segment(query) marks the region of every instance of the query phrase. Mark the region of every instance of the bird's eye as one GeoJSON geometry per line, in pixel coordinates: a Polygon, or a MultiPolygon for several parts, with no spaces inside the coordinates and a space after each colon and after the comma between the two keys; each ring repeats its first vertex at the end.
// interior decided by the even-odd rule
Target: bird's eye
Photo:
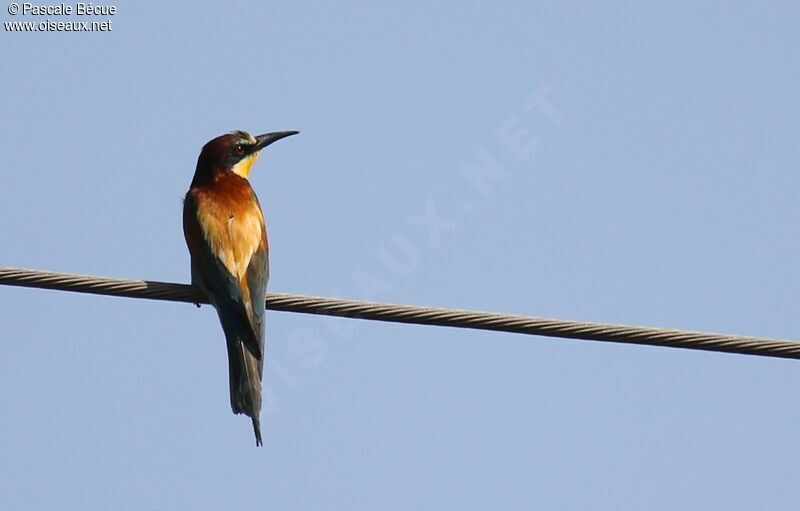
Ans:
{"type": "Polygon", "coordinates": [[[242,144],[236,144],[234,147],[234,153],[238,155],[243,155],[244,153],[244,148],[242,144]]]}

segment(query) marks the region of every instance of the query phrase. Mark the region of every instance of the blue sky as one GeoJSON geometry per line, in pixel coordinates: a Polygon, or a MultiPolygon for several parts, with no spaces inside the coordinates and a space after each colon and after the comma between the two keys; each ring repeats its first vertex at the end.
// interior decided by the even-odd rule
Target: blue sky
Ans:
{"type": "MultiPolygon", "coordinates": [[[[4,157],[0,206],[0,265],[187,283],[189,262],[181,232],[181,203],[202,144],[225,131],[301,130],[301,134],[271,146],[250,174],[267,218],[271,248],[270,290],[797,339],[799,126],[797,6],[775,3],[416,2],[395,5],[361,2],[242,2],[223,6],[216,2],[119,2],[110,33],[2,33],[0,149],[4,157]]],[[[279,509],[795,509],[800,471],[800,369],[794,361],[370,322],[269,312],[263,449],[254,448],[249,421],[229,412],[224,339],[210,307],[0,287],[2,356],[0,360],[0,497],[9,509],[240,509],[250,506],[279,509]]],[[[42,17],[8,15],[4,4],[3,21],[42,21],[42,17]]]]}

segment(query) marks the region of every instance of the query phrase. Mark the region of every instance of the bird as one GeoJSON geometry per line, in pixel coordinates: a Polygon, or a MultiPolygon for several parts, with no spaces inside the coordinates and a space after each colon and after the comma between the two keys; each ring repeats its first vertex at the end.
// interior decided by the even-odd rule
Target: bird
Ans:
{"type": "Polygon", "coordinates": [[[253,136],[244,131],[234,131],[217,137],[206,143],[201,150],[194,175],[183,202],[183,230],[191,261],[191,284],[207,295],[218,315],[226,340],[229,374],[230,404],[234,414],[245,414],[251,418],[257,446],[263,445],[260,426],[261,390],[264,362],[264,323],[266,290],[269,278],[269,246],[263,213],[255,192],[248,181],[249,172],[262,150],[276,141],[298,133],[294,131],[282,131],[253,136]]]}

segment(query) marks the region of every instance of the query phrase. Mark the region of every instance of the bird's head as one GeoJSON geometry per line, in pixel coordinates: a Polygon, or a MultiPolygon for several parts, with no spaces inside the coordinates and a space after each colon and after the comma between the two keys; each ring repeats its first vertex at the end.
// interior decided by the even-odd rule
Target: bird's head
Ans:
{"type": "Polygon", "coordinates": [[[255,137],[244,131],[236,131],[215,138],[205,144],[198,159],[196,174],[210,174],[216,171],[230,171],[244,178],[248,176],[250,169],[260,153],[265,147],[278,140],[299,133],[295,131],[288,131],[274,132],[256,136],[255,137]]]}

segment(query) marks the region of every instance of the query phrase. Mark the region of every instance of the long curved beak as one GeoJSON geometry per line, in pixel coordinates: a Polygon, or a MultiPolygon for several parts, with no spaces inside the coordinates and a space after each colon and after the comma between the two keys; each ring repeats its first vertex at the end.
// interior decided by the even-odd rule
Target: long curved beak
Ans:
{"type": "Polygon", "coordinates": [[[294,135],[299,133],[299,131],[282,131],[278,132],[275,132],[259,135],[255,137],[257,142],[255,148],[256,151],[259,151],[269,145],[281,139],[289,136],[294,135]]]}

